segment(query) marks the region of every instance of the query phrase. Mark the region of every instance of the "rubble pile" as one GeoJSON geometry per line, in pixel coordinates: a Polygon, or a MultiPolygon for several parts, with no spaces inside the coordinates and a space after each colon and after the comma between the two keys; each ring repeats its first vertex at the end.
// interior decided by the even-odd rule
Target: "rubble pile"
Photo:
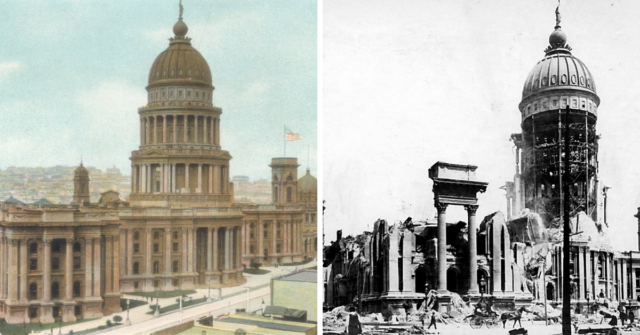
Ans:
{"type": "Polygon", "coordinates": [[[323,313],[323,324],[325,328],[344,328],[348,320],[348,313],[345,306],[340,306],[335,308],[332,311],[323,313]]]}

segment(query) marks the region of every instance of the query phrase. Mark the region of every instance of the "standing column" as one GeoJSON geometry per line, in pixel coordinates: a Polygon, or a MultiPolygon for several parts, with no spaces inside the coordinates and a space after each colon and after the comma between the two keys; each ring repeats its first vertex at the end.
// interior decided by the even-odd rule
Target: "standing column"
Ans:
{"type": "Polygon", "coordinates": [[[73,260],[72,256],[73,252],[73,239],[69,238],[66,241],[65,257],[66,255],[65,264],[65,298],[67,301],[71,301],[73,297],[72,294],[73,280],[73,269],[72,265],[73,260]]]}
{"type": "Polygon", "coordinates": [[[8,240],[9,246],[8,250],[9,262],[10,262],[8,274],[8,296],[9,300],[18,300],[18,241],[19,240],[15,239],[8,240]]]}
{"type": "Polygon", "coordinates": [[[190,190],[189,173],[189,163],[185,163],[185,188],[186,188],[188,193],[192,192],[190,190]]]}
{"type": "Polygon", "coordinates": [[[212,228],[210,227],[208,228],[207,229],[207,271],[210,272],[213,270],[213,245],[212,232],[212,228]]]}
{"type": "Polygon", "coordinates": [[[197,183],[198,181],[197,193],[202,193],[202,165],[200,162],[198,165],[198,176],[197,183]]]}
{"type": "Polygon", "coordinates": [[[228,165],[227,167],[226,165],[221,167],[222,178],[221,182],[222,186],[222,193],[224,194],[228,194],[228,165]]]}
{"type": "Polygon", "coordinates": [[[127,229],[126,232],[126,240],[127,246],[126,251],[127,249],[126,257],[127,269],[126,274],[129,275],[133,275],[133,263],[132,259],[133,251],[133,230],[131,229],[127,229]]]}
{"type": "Polygon", "coordinates": [[[229,270],[230,268],[230,251],[231,253],[230,244],[230,232],[228,227],[226,227],[224,231],[224,239],[225,243],[224,250],[224,270],[229,270]]]}
{"type": "Polygon", "coordinates": [[[166,115],[164,115],[162,116],[163,122],[163,130],[162,128],[163,137],[162,142],[165,143],[167,142],[167,119],[166,115]]]}
{"type": "Polygon", "coordinates": [[[151,258],[153,250],[152,241],[152,230],[148,228],[146,230],[145,257],[145,274],[150,275],[152,272],[151,258]]]}
{"type": "Polygon", "coordinates": [[[165,259],[165,273],[167,274],[171,274],[172,272],[172,266],[171,262],[172,258],[171,233],[171,229],[169,228],[165,228],[165,251],[164,255],[165,259]]]}
{"type": "Polygon", "coordinates": [[[199,143],[198,121],[199,117],[200,116],[196,115],[194,117],[194,143],[199,143]]]}
{"type": "Polygon", "coordinates": [[[153,143],[156,144],[158,143],[157,136],[157,116],[153,116],[153,143]]]}
{"type": "Polygon", "coordinates": [[[213,168],[213,186],[214,192],[215,194],[219,194],[221,193],[220,176],[220,166],[218,165],[214,165],[213,168]]]}
{"type": "Polygon", "coordinates": [[[586,261],[585,259],[586,281],[586,289],[590,291],[591,293],[590,299],[592,298],[591,297],[595,296],[596,292],[594,292],[594,288],[592,284],[592,276],[591,257],[591,253],[589,248],[587,247],[585,251],[586,261]]]}
{"type": "Polygon", "coordinates": [[[177,127],[178,119],[178,115],[173,115],[173,124],[172,122],[173,128],[173,143],[178,143],[178,134],[177,127]]]}
{"type": "Polygon", "coordinates": [[[27,270],[28,264],[27,243],[27,239],[21,239],[20,242],[20,300],[27,300],[27,270]]]}
{"type": "MultiPolygon", "coordinates": [[[[84,252],[85,262],[85,293],[84,297],[92,297],[92,287],[93,263],[93,259],[92,254],[93,250],[91,238],[85,238],[84,252]]],[[[45,240],[45,258],[50,257],[50,241],[45,240]]],[[[45,286],[49,291],[50,283],[48,287],[46,280],[45,282],[45,286]]],[[[43,265],[46,266],[51,262],[45,261],[43,265]]],[[[45,274],[44,278],[50,278],[50,276],[45,274]]],[[[45,293],[47,294],[50,300],[50,293],[45,293]]],[[[50,266],[47,272],[50,274],[50,266]]]]}
{"type": "MultiPolygon", "coordinates": [[[[256,256],[261,257],[263,254],[263,224],[261,221],[257,221],[257,235],[256,237],[257,241],[257,245],[256,256]]],[[[284,249],[283,252],[284,254],[284,249]]]]}
{"type": "Polygon", "coordinates": [[[174,162],[172,165],[171,163],[172,169],[172,173],[171,193],[175,193],[177,192],[176,183],[176,165],[174,162]]]}
{"type": "Polygon", "coordinates": [[[94,282],[93,280],[94,288],[94,296],[99,297],[101,296],[101,285],[100,266],[101,262],[100,247],[101,242],[99,237],[95,237],[97,238],[93,238],[93,249],[94,265],[93,269],[94,275],[94,282]]]}
{"type": "Polygon", "coordinates": [[[578,267],[577,271],[576,271],[579,288],[578,289],[578,299],[580,300],[584,300],[586,296],[586,290],[585,292],[586,287],[581,279],[583,277],[579,274],[584,273],[584,251],[583,247],[579,246],[577,247],[578,251],[578,267]]]}
{"type": "Polygon", "coordinates": [[[210,164],[209,167],[209,172],[208,189],[208,193],[213,193],[213,165],[210,164]]]}
{"type": "Polygon", "coordinates": [[[479,206],[477,205],[468,205],[464,207],[468,213],[468,237],[469,241],[468,245],[469,249],[469,269],[470,287],[468,292],[471,294],[475,294],[479,293],[478,285],[477,280],[477,245],[476,222],[476,212],[479,206]]]}
{"type": "Polygon", "coordinates": [[[210,137],[211,141],[210,142],[211,144],[215,144],[214,133],[215,133],[214,128],[214,119],[212,116],[210,119],[210,137]]]}
{"type": "Polygon", "coordinates": [[[190,273],[194,272],[193,271],[193,248],[192,239],[193,229],[191,228],[187,228],[187,255],[188,253],[187,262],[187,271],[190,273]]]}
{"type": "Polygon", "coordinates": [[[215,129],[216,145],[220,145],[220,119],[218,118],[216,118],[215,125],[215,129]]]}
{"type": "MultiPolygon", "coordinates": [[[[105,260],[105,292],[109,292],[112,291],[112,283],[113,269],[112,265],[113,259],[113,237],[110,235],[106,235],[105,238],[105,256],[104,254],[105,260]]],[[[101,275],[99,270],[98,275],[101,275]]]]}
{"type": "Polygon", "coordinates": [[[120,292],[119,286],[120,270],[120,266],[119,262],[120,256],[120,239],[118,235],[114,235],[113,238],[113,280],[112,282],[113,292],[120,292]]]}
{"type": "Polygon", "coordinates": [[[620,259],[621,273],[621,281],[620,279],[621,285],[621,301],[624,300],[629,299],[627,287],[629,287],[630,283],[628,283],[627,270],[626,260],[624,257],[620,259]]]}
{"type": "Polygon", "coordinates": [[[183,115],[184,121],[184,143],[188,143],[188,115],[183,115]]]}
{"type": "Polygon", "coordinates": [[[219,254],[218,255],[219,248],[218,233],[219,229],[212,229],[213,236],[212,238],[213,242],[212,255],[212,267],[213,271],[218,271],[218,263],[217,265],[219,254]]]}
{"type": "Polygon", "coordinates": [[[51,300],[51,239],[44,239],[43,242],[43,286],[43,300],[47,302],[51,300]]]}
{"type": "Polygon", "coordinates": [[[188,260],[187,256],[188,252],[187,248],[188,244],[187,235],[188,235],[188,231],[186,228],[182,228],[181,232],[182,238],[182,270],[184,273],[188,273],[188,260]]]}
{"type": "Polygon", "coordinates": [[[438,212],[438,264],[437,273],[438,271],[438,284],[437,289],[438,293],[446,293],[447,291],[446,264],[447,266],[446,259],[446,209],[449,204],[440,203],[436,203],[435,205],[438,212]]]}
{"type": "Polygon", "coordinates": [[[272,250],[270,254],[275,257],[277,253],[278,254],[279,254],[277,251],[277,237],[278,239],[277,232],[277,227],[278,223],[276,219],[275,223],[274,221],[271,221],[272,235],[271,242],[272,242],[271,246],[271,250],[272,250]]]}
{"type": "Polygon", "coordinates": [[[636,272],[634,268],[633,267],[633,261],[630,265],[631,277],[631,284],[630,282],[631,287],[630,298],[632,299],[636,299],[636,289],[637,291],[636,282],[636,272]]]}
{"type": "Polygon", "coordinates": [[[196,236],[197,232],[197,228],[193,228],[192,234],[191,237],[192,252],[193,254],[192,263],[194,273],[196,270],[197,272],[197,249],[196,251],[197,246],[196,242],[197,240],[196,236]]]}
{"type": "Polygon", "coordinates": [[[141,145],[145,145],[144,136],[144,121],[142,117],[139,118],[140,124],[140,129],[139,127],[140,133],[140,143],[141,145]]]}
{"type": "Polygon", "coordinates": [[[208,124],[206,115],[205,117],[204,115],[203,120],[203,143],[206,144],[208,143],[207,122],[208,124]]]}
{"type": "Polygon", "coordinates": [[[242,241],[241,228],[236,226],[235,230],[236,234],[235,235],[236,239],[235,243],[237,252],[236,253],[236,269],[241,269],[242,267],[242,241]]]}

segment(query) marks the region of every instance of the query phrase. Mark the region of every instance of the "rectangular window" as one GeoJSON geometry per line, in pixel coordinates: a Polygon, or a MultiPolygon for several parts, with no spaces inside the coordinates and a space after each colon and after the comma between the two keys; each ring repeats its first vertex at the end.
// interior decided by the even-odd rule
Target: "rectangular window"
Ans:
{"type": "Polygon", "coordinates": [[[59,258],[55,257],[51,259],[52,265],[52,270],[59,270],[59,258]]]}
{"type": "Polygon", "coordinates": [[[139,253],[139,243],[134,243],[133,246],[133,252],[135,253],[139,253]]]}
{"type": "Polygon", "coordinates": [[[37,269],[37,258],[33,258],[35,259],[30,259],[29,268],[32,271],[36,271],[37,269]]]}
{"type": "Polygon", "coordinates": [[[159,244],[157,243],[155,243],[153,247],[153,249],[154,253],[160,252],[159,251],[159,244]]]}
{"type": "Polygon", "coordinates": [[[73,269],[80,269],[81,267],[81,257],[77,256],[76,256],[74,257],[73,258],[73,269]]]}
{"type": "Polygon", "coordinates": [[[173,244],[173,252],[178,252],[178,244],[179,243],[175,242],[173,244]]]}

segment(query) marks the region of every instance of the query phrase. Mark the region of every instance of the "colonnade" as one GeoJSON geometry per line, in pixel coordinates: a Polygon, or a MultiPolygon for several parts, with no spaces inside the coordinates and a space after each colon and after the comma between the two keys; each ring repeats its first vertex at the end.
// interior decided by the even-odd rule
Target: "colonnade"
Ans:
{"type": "Polygon", "coordinates": [[[194,114],[189,115],[181,114],[171,114],[169,115],[162,115],[144,116],[140,118],[140,141],[141,145],[192,143],[193,144],[207,144],[216,146],[220,146],[220,118],[215,116],[198,115],[194,114]]]}
{"type": "Polygon", "coordinates": [[[148,163],[146,164],[134,164],[132,167],[132,189],[134,193],[194,193],[229,194],[229,170],[228,165],[220,165],[197,163],[148,163]]]}
{"type": "Polygon", "coordinates": [[[267,257],[290,256],[303,253],[302,227],[302,222],[298,221],[268,220],[246,220],[244,223],[243,235],[244,233],[244,255],[247,257],[265,257],[264,249],[268,249],[267,257]],[[278,224],[280,224],[281,234],[279,238],[277,231],[278,224]],[[265,223],[267,228],[267,237],[264,237],[265,227],[265,223]],[[279,243],[281,247],[279,253],[277,247],[279,243]],[[251,245],[255,246],[253,252],[251,252],[251,245]],[[254,238],[250,238],[252,229],[254,238]]]}

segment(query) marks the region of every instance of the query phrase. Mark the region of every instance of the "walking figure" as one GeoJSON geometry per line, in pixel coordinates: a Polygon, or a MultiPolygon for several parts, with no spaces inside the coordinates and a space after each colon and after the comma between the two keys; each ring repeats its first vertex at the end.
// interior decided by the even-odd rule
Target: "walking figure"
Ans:
{"type": "Polygon", "coordinates": [[[355,335],[362,334],[362,329],[355,307],[351,307],[350,310],[348,324],[348,334],[351,335],[355,335]]]}
{"type": "Polygon", "coordinates": [[[515,328],[515,324],[518,323],[520,327],[521,328],[522,328],[521,321],[522,314],[524,310],[524,307],[521,307],[521,308],[517,310],[515,317],[513,318],[514,322],[513,324],[513,328],[515,328]]]}
{"type": "Polygon", "coordinates": [[[433,311],[431,315],[431,318],[430,323],[427,329],[430,329],[432,325],[433,326],[435,327],[433,328],[437,330],[436,321],[435,311],[433,311]]]}

